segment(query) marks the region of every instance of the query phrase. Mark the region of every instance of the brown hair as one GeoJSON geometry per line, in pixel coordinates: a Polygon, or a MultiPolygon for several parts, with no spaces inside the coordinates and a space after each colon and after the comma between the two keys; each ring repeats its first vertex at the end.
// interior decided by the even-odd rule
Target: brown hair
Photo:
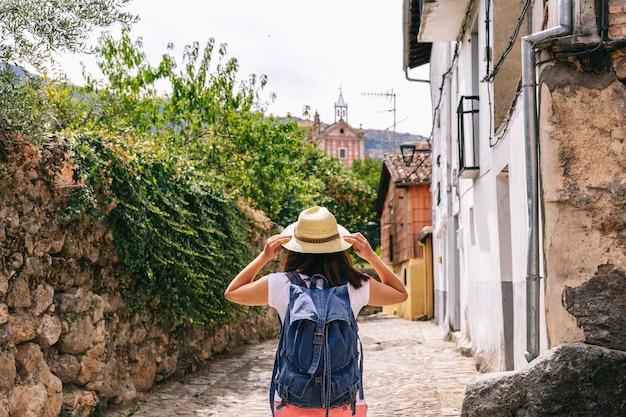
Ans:
{"type": "Polygon", "coordinates": [[[351,259],[345,251],[341,252],[320,254],[301,253],[288,250],[284,263],[284,271],[296,271],[310,277],[318,273],[324,275],[327,279],[330,287],[342,285],[348,282],[355,288],[361,288],[362,282],[368,280],[369,276],[355,269],[352,265],[351,259]]]}

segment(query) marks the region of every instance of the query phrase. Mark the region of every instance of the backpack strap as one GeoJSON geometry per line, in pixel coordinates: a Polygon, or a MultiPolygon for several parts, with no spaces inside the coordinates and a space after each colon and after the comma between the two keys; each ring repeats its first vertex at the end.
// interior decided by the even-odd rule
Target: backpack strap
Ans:
{"type": "Polygon", "coordinates": [[[324,296],[323,291],[319,291],[317,281],[322,280],[322,289],[325,290],[329,288],[328,280],[323,274],[316,274],[311,277],[311,294],[318,310],[318,325],[315,333],[313,358],[311,366],[308,372],[313,374],[319,365],[320,358],[323,354],[324,360],[324,368],[322,372],[322,381],[324,397],[323,402],[323,406],[325,409],[325,416],[328,417],[331,403],[331,394],[332,390],[331,379],[332,375],[330,362],[331,348],[328,339],[328,329],[326,325],[327,316],[326,303],[321,300],[324,296]]]}
{"type": "Polygon", "coordinates": [[[314,374],[317,369],[322,355],[324,355],[325,363],[329,358],[330,354],[330,350],[328,346],[328,339],[326,330],[326,324],[327,314],[323,291],[319,291],[317,284],[318,279],[323,281],[323,289],[328,289],[328,280],[321,274],[316,274],[311,277],[310,289],[312,298],[318,311],[318,319],[314,337],[313,357],[309,369],[306,371],[310,374],[314,374]]]}
{"type": "MultiPolygon", "coordinates": [[[[284,324],[278,315],[281,328],[272,374],[270,385],[269,402],[273,417],[275,413],[275,399],[276,387],[274,381],[278,372],[280,351],[284,343],[284,337],[285,339],[283,328],[284,324]]],[[[284,273],[292,284],[302,286],[306,286],[306,284],[297,271],[288,271],[284,273]]],[[[289,309],[287,309],[287,314],[285,318],[285,321],[289,320],[289,309]]],[[[282,408],[285,404],[284,401],[276,408],[278,409],[282,408]]]]}
{"type": "Polygon", "coordinates": [[[289,272],[285,272],[285,274],[291,283],[295,285],[307,287],[305,282],[297,271],[287,271],[289,272]]]}
{"type": "Polygon", "coordinates": [[[319,274],[315,274],[311,277],[311,281],[310,288],[313,289],[318,289],[317,285],[317,281],[320,280],[323,282],[323,289],[328,289],[329,287],[328,279],[323,275],[318,273],[319,274]]]}

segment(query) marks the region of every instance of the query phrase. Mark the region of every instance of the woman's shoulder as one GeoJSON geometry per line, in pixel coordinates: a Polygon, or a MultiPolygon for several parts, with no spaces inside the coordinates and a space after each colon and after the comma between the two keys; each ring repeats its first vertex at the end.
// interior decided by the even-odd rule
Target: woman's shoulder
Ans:
{"type": "Polygon", "coordinates": [[[288,281],[287,276],[285,272],[274,272],[267,274],[267,275],[269,282],[277,282],[288,281]]]}
{"type": "Polygon", "coordinates": [[[369,279],[360,281],[360,285],[358,288],[354,286],[350,283],[348,281],[348,284],[351,288],[352,290],[357,291],[363,291],[365,288],[368,292],[369,290],[370,284],[370,280],[369,279]]]}
{"type": "Polygon", "coordinates": [[[267,275],[269,282],[278,285],[282,285],[289,284],[294,276],[299,276],[303,280],[308,280],[309,278],[308,276],[301,274],[285,272],[275,272],[267,275]]]}

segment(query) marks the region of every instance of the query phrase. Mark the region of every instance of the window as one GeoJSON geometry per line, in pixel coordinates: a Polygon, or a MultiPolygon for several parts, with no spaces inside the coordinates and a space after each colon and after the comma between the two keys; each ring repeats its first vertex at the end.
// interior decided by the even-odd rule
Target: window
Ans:
{"type": "Polygon", "coordinates": [[[346,157],[346,149],[344,148],[340,148],[339,151],[339,158],[341,159],[345,159],[346,157]]]}
{"type": "Polygon", "coordinates": [[[440,205],[441,201],[441,182],[439,182],[437,183],[436,200],[436,204],[439,205],[440,205]]]}
{"type": "Polygon", "coordinates": [[[459,176],[462,178],[477,178],[479,171],[478,163],[479,159],[478,151],[479,147],[478,138],[478,96],[462,96],[457,109],[458,125],[459,166],[459,176]]]}
{"type": "Polygon", "coordinates": [[[480,134],[479,123],[479,82],[480,78],[479,63],[481,62],[479,50],[478,27],[478,21],[476,20],[471,31],[469,42],[471,50],[471,67],[466,75],[469,77],[470,82],[466,87],[469,91],[460,97],[459,103],[457,109],[458,125],[459,167],[459,178],[476,178],[479,174],[479,138],[480,134]]]}

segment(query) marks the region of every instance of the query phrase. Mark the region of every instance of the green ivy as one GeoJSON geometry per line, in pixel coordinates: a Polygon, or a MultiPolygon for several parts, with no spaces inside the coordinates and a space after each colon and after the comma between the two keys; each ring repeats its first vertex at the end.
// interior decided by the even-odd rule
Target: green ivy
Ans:
{"type": "Polygon", "coordinates": [[[85,211],[96,216],[105,215],[114,235],[114,240],[123,269],[122,284],[130,311],[140,313],[155,309],[163,324],[207,323],[226,316],[233,306],[225,300],[223,293],[228,283],[250,258],[250,249],[246,239],[253,225],[249,217],[232,198],[213,186],[210,180],[194,170],[186,168],[185,161],[178,161],[174,153],[167,157],[155,158],[166,153],[139,152],[104,136],[84,133],[70,141],[73,158],[77,165],[75,175],[82,185],[80,193],[75,194],[66,209],[71,213],[85,211]]]}
{"type": "Polygon", "coordinates": [[[62,407],[58,416],[59,417],[73,417],[73,415],[67,411],[64,407],[62,407]]]}

